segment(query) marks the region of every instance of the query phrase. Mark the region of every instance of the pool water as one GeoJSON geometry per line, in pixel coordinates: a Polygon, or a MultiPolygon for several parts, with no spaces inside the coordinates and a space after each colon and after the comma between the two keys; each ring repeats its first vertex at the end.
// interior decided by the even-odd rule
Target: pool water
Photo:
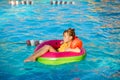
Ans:
{"type": "Polygon", "coordinates": [[[13,6],[9,5],[7,0],[1,0],[0,3],[0,80],[120,80],[120,1],[118,0],[110,0],[112,1],[106,0],[74,0],[76,4],[72,5],[68,4],[69,5],[50,5],[49,0],[35,0],[33,5],[23,5],[13,6]],[[71,63],[66,64],[57,66],[50,66],[35,62],[24,63],[23,60],[33,53],[35,46],[28,46],[25,44],[26,40],[45,40],[58,39],[62,39],[62,33],[64,30],[70,28],[68,27],[75,28],[76,32],[76,35],[82,40],[84,44],[84,49],[85,47],[87,55],[86,57],[83,61],[71,63]]]}

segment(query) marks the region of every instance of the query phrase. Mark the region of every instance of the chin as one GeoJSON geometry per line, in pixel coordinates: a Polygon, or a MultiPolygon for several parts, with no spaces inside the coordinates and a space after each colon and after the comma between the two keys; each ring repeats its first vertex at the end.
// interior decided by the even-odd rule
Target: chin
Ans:
{"type": "Polygon", "coordinates": [[[64,41],[65,43],[69,41],[64,41]]]}

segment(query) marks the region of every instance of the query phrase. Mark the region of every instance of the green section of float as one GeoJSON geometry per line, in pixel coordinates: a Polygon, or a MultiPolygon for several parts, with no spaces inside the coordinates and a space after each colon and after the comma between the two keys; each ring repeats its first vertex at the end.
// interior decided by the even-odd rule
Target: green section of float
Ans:
{"type": "Polygon", "coordinates": [[[39,62],[47,65],[58,65],[67,63],[80,61],[84,59],[86,55],[87,54],[83,54],[83,55],[71,57],[57,58],[44,58],[40,57],[36,60],[39,62]]]}

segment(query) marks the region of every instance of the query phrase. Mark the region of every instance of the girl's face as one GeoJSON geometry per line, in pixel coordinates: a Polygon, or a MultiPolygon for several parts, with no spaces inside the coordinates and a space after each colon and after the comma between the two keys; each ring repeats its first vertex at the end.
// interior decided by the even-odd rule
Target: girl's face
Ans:
{"type": "Polygon", "coordinates": [[[69,35],[66,31],[63,36],[63,38],[64,42],[68,42],[72,40],[72,36],[69,36],[69,35]]]}

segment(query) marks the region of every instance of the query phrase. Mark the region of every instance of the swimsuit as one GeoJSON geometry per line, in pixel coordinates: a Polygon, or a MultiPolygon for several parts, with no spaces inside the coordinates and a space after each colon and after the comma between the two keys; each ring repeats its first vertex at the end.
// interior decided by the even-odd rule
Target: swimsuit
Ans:
{"type": "Polygon", "coordinates": [[[59,49],[58,47],[58,52],[64,52],[66,48],[70,48],[69,47],[68,43],[63,43],[60,47],[59,49]]]}

